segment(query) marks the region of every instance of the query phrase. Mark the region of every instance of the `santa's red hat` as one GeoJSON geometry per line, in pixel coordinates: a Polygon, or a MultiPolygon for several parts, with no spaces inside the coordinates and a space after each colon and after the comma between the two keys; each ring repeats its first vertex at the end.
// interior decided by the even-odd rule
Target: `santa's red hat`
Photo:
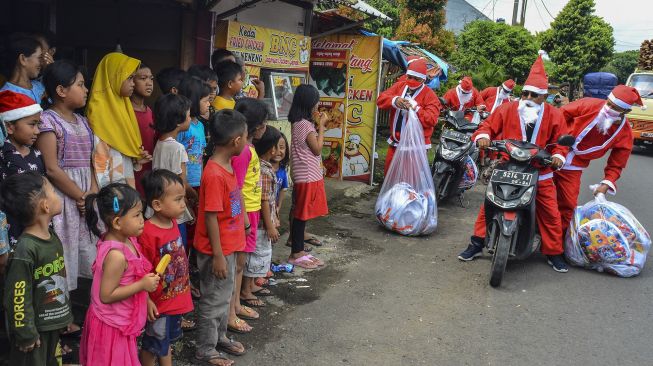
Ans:
{"type": "Polygon", "coordinates": [[[406,74],[414,77],[426,80],[427,78],[427,65],[423,58],[419,58],[417,59],[409,60],[408,68],[406,74]]]}
{"type": "Polygon", "coordinates": [[[515,84],[514,80],[510,79],[507,79],[502,85],[504,89],[511,91],[514,89],[515,84]]]}
{"type": "Polygon", "coordinates": [[[632,105],[638,105],[645,109],[645,107],[640,95],[637,89],[633,87],[622,85],[617,85],[612,91],[609,95],[608,99],[618,106],[628,110],[632,109],[632,105]]]}
{"type": "Polygon", "coordinates": [[[529,75],[524,84],[523,91],[529,91],[534,92],[538,94],[548,94],[548,77],[545,71],[544,63],[543,62],[541,54],[534,63],[531,68],[529,75]]]}
{"type": "Polygon", "coordinates": [[[472,79],[468,76],[466,76],[462,78],[459,83],[461,90],[467,93],[472,92],[473,88],[473,83],[472,79]]]}
{"type": "Polygon", "coordinates": [[[15,121],[25,117],[31,116],[42,111],[41,105],[35,103],[33,99],[23,94],[13,92],[9,90],[4,91],[0,92],[0,120],[7,122],[15,121]]]}

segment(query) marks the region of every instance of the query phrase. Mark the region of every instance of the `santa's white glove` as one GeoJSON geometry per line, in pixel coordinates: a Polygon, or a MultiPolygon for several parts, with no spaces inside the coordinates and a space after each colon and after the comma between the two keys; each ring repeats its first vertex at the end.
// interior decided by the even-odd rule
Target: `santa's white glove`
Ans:
{"type": "Polygon", "coordinates": [[[610,189],[608,185],[601,183],[597,184],[594,184],[589,186],[589,188],[593,193],[597,200],[604,201],[606,200],[605,195],[606,193],[610,193],[614,195],[610,189]]]}

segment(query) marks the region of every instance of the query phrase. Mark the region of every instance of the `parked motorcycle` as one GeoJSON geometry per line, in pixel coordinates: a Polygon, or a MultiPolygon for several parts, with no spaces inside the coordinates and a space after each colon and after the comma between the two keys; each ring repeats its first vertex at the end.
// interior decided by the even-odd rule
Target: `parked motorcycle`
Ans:
{"type": "Polygon", "coordinates": [[[480,122],[490,115],[484,111],[478,111],[474,108],[463,111],[455,111],[447,110],[443,112],[445,121],[441,133],[439,146],[437,150],[431,167],[436,193],[437,202],[441,203],[452,197],[457,196],[463,206],[464,198],[464,193],[470,186],[461,185],[465,174],[478,174],[476,164],[478,157],[478,150],[471,139],[472,134],[478,129],[480,122]],[[465,118],[466,113],[473,113],[478,123],[470,121],[465,118]],[[474,172],[466,171],[474,168],[474,172]]]}
{"type": "MultiPolygon", "coordinates": [[[[524,259],[528,257],[538,249],[541,241],[537,228],[535,211],[538,179],[538,167],[549,166],[552,162],[552,155],[547,150],[529,142],[514,140],[498,140],[491,143],[489,150],[505,153],[510,159],[502,162],[494,169],[487,187],[485,201],[486,227],[486,247],[492,258],[490,281],[490,286],[497,287],[501,284],[508,259],[524,259]]],[[[574,145],[575,139],[569,135],[560,136],[557,144],[568,147],[574,145]]]]}

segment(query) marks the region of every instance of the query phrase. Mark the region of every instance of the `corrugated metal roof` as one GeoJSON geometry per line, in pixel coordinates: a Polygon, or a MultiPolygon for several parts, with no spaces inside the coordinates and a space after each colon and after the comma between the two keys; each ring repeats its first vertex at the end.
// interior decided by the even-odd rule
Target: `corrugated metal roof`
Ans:
{"type": "Polygon", "coordinates": [[[448,0],[445,10],[446,10],[446,22],[445,29],[452,31],[456,34],[461,32],[466,24],[476,20],[491,20],[476,8],[464,0],[448,0]]]}
{"type": "Polygon", "coordinates": [[[392,19],[377,9],[362,0],[320,0],[319,3],[331,4],[335,4],[342,5],[366,14],[384,20],[388,21],[392,19]]]}

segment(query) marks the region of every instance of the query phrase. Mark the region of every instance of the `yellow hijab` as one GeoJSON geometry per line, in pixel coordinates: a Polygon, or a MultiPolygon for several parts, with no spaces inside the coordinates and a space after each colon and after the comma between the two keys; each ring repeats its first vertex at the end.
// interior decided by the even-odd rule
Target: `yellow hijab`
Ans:
{"type": "Polygon", "coordinates": [[[92,85],[86,114],[94,134],[111,147],[127,156],[136,158],[140,157],[140,149],[142,141],[134,110],[129,98],[120,96],[120,91],[122,84],[129,76],[135,72],[140,64],[139,60],[127,56],[121,53],[114,52],[106,55],[100,62],[96,70],[92,85]]]}

